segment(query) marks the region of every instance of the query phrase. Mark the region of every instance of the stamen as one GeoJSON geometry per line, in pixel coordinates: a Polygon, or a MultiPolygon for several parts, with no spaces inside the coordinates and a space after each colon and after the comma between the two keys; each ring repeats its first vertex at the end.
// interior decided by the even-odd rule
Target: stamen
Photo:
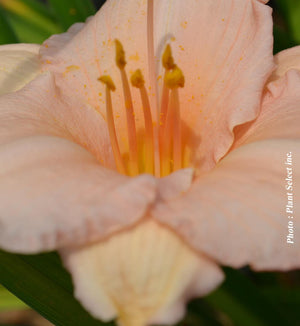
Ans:
{"type": "Polygon", "coordinates": [[[165,76],[165,81],[168,88],[172,89],[180,87],[184,87],[185,79],[183,74],[181,70],[178,66],[175,66],[174,69],[167,71],[166,75],[165,76]]]}
{"type": "Polygon", "coordinates": [[[174,57],[173,59],[171,47],[168,43],[163,54],[162,59],[162,64],[166,71],[165,73],[164,80],[162,96],[161,102],[160,117],[160,122],[162,127],[161,130],[162,130],[166,120],[167,112],[169,97],[169,90],[165,82],[166,76],[167,71],[168,71],[175,68],[174,57]]]}
{"type": "MultiPolygon", "coordinates": [[[[131,76],[131,82],[133,86],[139,89],[143,109],[145,129],[144,137],[145,145],[140,157],[141,160],[139,165],[139,157],[134,109],[127,75],[125,69],[126,64],[125,52],[121,43],[119,40],[115,40],[116,48],[116,64],[120,71],[122,81],[126,112],[127,128],[129,148],[129,158],[128,167],[121,156],[116,134],[113,116],[111,94],[110,92],[115,90],[115,85],[109,76],[103,76],[98,79],[106,85],[106,96],[107,118],[111,140],[117,166],[119,170],[132,176],[136,175],[141,172],[146,172],[158,176],[165,176],[176,170],[181,169],[185,163],[183,161],[184,155],[183,150],[181,124],[179,95],[178,88],[184,87],[185,79],[183,74],[179,67],[175,64],[171,48],[168,43],[162,57],[162,63],[165,70],[163,88],[160,111],[159,112],[160,122],[157,127],[153,122],[150,102],[145,85],[145,81],[140,68],[131,76]]],[[[148,1],[148,16],[150,27],[147,28],[153,32],[153,1],[148,1]]],[[[148,44],[149,65],[153,64],[153,70],[155,67],[155,62],[150,60],[151,56],[151,44],[148,44]]],[[[150,72],[155,76],[155,70],[150,72]]]]}
{"type": "Polygon", "coordinates": [[[115,84],[114,83],[109,75],[104,75],[100,77],[99,76],[98,80],[105,84],[109,89],[109,90],[114,91],[116,90],[115,84]]]}
{"type": "Polygon", "coordinates": [[[115,91],[116,88],[110,76],[106,75],[104,75],[97,79],[106,85],[106,113],[107,121],[112,148],[114,155],[115,160],[118,171],[123,174],[126,174],[126,170],[123,162],[118,143],[116,133],[114,121],[113,114],[112,106],[111,91],[115,91]]]}
{"type": "Polygon", "coordinates": [[[168,86],[166,82],[168,72],[176,67],[172,53],[172,50],[170,44],[167,45],[162,56],[162,63],[165,70],[163,88],[161,101],[160,114],[159,144],[160,148],[161,170],[162,177],[168,175],[171,171],[171,152],[172,138],[171,136],[173,132],[174,115],[172,111],[169,111],[169,95],[170,91],[168,86]]]}
{"type": "Polygon", "coordinates": [[[116,50],[116,63],[119,69],[124,69],[127,63],[125,57],[125,52],[121,43],[118,39],[115,40],[116,50]]]}
{"type": "Polygon", "coordinates": [[[142,100],[145,124],[146,138],[146,148],[145,167],[145,171],[153,175],[154,169],[154,148],[153,129],[153,125],[150,105],[149,100],[145,86],[144,87],[145,82],[142,73],[139,68],[131,77],[131,82],[134,87],[139,88],[140,92],[141,100],[142,100]]]}
{"type": "Polygon", "coordinates": [[[174,62],[174,58],[173,57],[171,47],[168,43],[163,54],[162,58],[162,62],[163,66],[167,71],[175,68],[176,66],[174,62]]]}
{"type": "Polygon", "coordinates": [[[160,139],[162,137],[166,119],[169,99],[169,90],[165,82],[166,76],[167,71],[174,69],[176,65],[175,65],[170,44],[167,44],[167,45],[164,52],[162,56],[162,64],[166,71],[165,73],[163,87],[161,102],[160,113],[160,139]]]}
{"type": "Polygon", "coordinates": [[[179,87],[184,87],[185,79],[183,73],[179,67],[175,66],[175,68],[166,72],[165,77],[165,82],[167,86],[171,89],[171,95],[170,108],[173,113],[173,161],[174,163],[173,168],[175,171],[182,168],[182,142],[181,127],[180,108],[178,90],[179,87]]]}
{"type": "Polygon", "coordinates": [[[161,176],[163,177],[169,175],[171,172],[171,168],[172,158],[171,154],[172,136],[174,120],[174,114],[173,110],[169,107],[167,110],[167,114],[164,128],[162,132],[161,142],[160,143],[161,147],[160,156],[161,154],[160,160],[161,158],[161,176]]]}
{"type": "Polygon", "coordinates": [[[116,48],[116,63],[120,71],[122,80],[125,103],[127,122],[127,128],[129,143],[129,166],[131,175],[136,175],[139,173],[138,166],[138,152],[136,130],[134,114],[132,99],[127,76],[125,69],[126,63],[125,56],[125,52],[121,43],[119,40],[115,40],[116,48]]]}
{"type": "Polygon", "coordinates": [[[173,160],[174,162],[173,167],[174,171],[178,170],[182,168],[182,138],[181,127],[180,110],[179,99],[178,90],[179,89],[175,88],[171,91],[171,95],[170,106],[173,111],[174,111],[173,118],[173,160]]]}

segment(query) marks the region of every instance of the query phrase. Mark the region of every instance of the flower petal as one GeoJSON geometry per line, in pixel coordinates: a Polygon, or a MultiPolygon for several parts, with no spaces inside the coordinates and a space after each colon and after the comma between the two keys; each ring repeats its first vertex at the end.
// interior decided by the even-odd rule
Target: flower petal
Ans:
{"type": "Polygon", "coordinates": [[[170,200],[180,196],[187,191],[188,191],[191,186],[193,180],[194,174],[194,169],[181,169],[163,178],[157,179],[158,185],[158,198],[161,200],[170,200]]]}
{"type": "Polygon", "coordinates": [[[300,70],[300,46],[298,46],[282,51],[275,55],[275,63],[277,64],[277,68],[273,73],[271,76],[269,81],[272,81],[281,77],[289,70],[293,69],[298,70],[300,70]]]}
{"type": "Polygon", "coordinates": [[[10,45],[4,45],[0,46],[0,95],[15,91],[21,88],[37,76],[40,72],[41,67],[39,59],[39,52],[40,46],[33,44],[12,44],[10,45]]]}
{"type": "Polygon", "coordinates": [[[281,78],[269,83],[267,87],[268,91],[265,96],[262,105],[261,113],[256,120],[237,127],[235,130],[235,141],[231,150],[232,150],[244,144],[260,140],[269,139],[283,139],[287,138],[294,139],[300,139],[300,112],[299,108],[300,98],[300,71],[290,70],[281,78]]]}
{"type": "MultiPolygon", "coordinates": [[[[210,169],[226,153],[233,141],[232,129],[237,125],[253,119],[257,116],[263,87],[273,68],[272,43],[272,26],[271,9],[256,0],[222,0],[190,1],[189,6],[180,0],[161,0],[154,3],[154,40],[156,58],[160,58],[167,42],[171,42],[175,59],[184,72],[186,79],[186,86],[180,93],[180,97],[185,136],[190,139],[187,144],[199,148],[195,159],[202,169],[210,169]]],[[[62,91],[79,100],[88,103],[105,116],[105,100],[102,95],[103,87],[96,81],[101,74],[110,74],[118,88],[114,98],[115,115],[120,116],[116,123],[121,139],[125,134],[125,111],[121,88],[121,78],[114,61],[114,39],[118,38],[123,44],[127,55],[129,72],[141,68],[148,86],[150,78],[148,70],[151,61],[148,57],[147,40],[147,1],[131,1],[108,0],[94,18],[90,19],[86,25],[75,25],[68,33],[52,37],[44,43],[41,51],[45,69],[55,72],[57,82],[62,91]]],[[[162,65],[157,59],[156,71],[151,71],[158,79],[162,72],[162,65]]],[[[138,92],[134,91],[135,108],[142,107],[138,92]]],[[[142,112],[136,111],[136,121],[143,121],[142,112]]],[[[157,84],[162,87],[162,77],[157,84]]],[[[151,103],[155,102],[151,95],[151,103]]]]}
{"type": "Polygon", "coordinates": [[[163,223],[173,228],[177,233],[182,235],[191,246],[222,264],[238,267],[248,264],[257,270],[287,270],[300,267],[300,252],[297,242],[300,237],[300,228],[295,224],[297,216],[286,211],[287,207],[292,201],[296,202],[300,195],[300,188],[295,186],[300,182],[300,173],[295,164],[300,160],[300,142],[293,140],[266,140],[245,145],[233,151],[220,162],[214,170],[198,179],[187,193],[179,199],[165,203],[157,204],[153,212],[154,216],[163,223]],[[294,243],[287,243],[287,237],[289,233],[288,223],[293,223],[294,243]],[[292,167],[292,175],[294,186],[293,191],[288,188],[288,168],[292,167]],[[293,159],[292,166],[285,164],[287,156],[291,151],[293,159]],[[286,195],[293,192],[292,198],[286,195]]]}
{"type": "MultiPolygon", "coordinates": [[[[105,87],[97,80],[101,75],[109,74],[117,87],[117,91],[112,94],[115,123],[119,141],[123,144],[127,138],[125,102],[123,98],[121,78],[115,62],[115,38],[119,39],[124,44],[128,63],[126,71],[133,71],[140,67],[147,78],[147,68],[146,28],[145,1],[131,1],[108,0],[94,17],[89,19],[86,24],[75,24],[64,34],[51,36],[43,45],[41,51],[42,60],[44,69],[54,73],[57,85],[64,93],[82,103],[87,103],[105,117],[106,111],[105,87]]],[[[138,129],[143,120],[143,113],[136,109],[135,114],[138,129]]],[[[134,91],[134,101],[137,107],[142,107],[138,92],[134,91]]],[[[123,145],[120,150],[123,151],[123,145]]]]}
{"type": "Polygon", "coordinates": [[[103,241],[94,244],[81,247],[65,248],[60,252],[67,269],[72,273],[75,290],[75,295],[87,310],[95,317],[107,321],[117,317],[119,325],[126,326],[157,324],[174,324],[184,316],[186,301],[192,297],[204,295],[213,290],[223,279],[223,274],[220,268],[208,258],[191,250],[175,233],[149,219],[133,228],[125,230],[103,241]]]}
{"type": "Polygon", "coordinates": [[[69,98],[58,90],[51,74],[47,73],[38,77],[21,90],[15,93],[7,94],[0,98],[0,144],[6,143],[26,137],[40,135],[46,135],[62,137],[78,143],[92,152],[101,164],[107,167],[114,168],[115,166],[113,155],[111,149],[106,123],[103,119],[100,114],[90,107],[77,102],[73,98],[69,98]]]}
{"type": "Polygon", "coordinates": [[[59,248],[68,244],[78,244],[96,240],[135,222],[145,214],[149,205],[155,199],[156,191],[155,181],[152,177],[144,175],[132,179],[101,167],[95,158],[83,148],[67,140],[61,138],[45,136],[36,136],[17,140],[11,143],[0,146],[1,177],[0,190],[0,246],[6,250],[27,253],[32,253],[59,248]]]}
{"type": "Polygon", "coordinates": [[[186,137],[190,134],[192,151],[197,145],[198,149],[194,158],[202,170],[210,169],[227,152],[233,141],[233,128],[237,125],[252,120],[258,115],[263,87],[273,68],[273,59],[272,50],[273,46],[271,9],[257,1],[239,0],[226,0],[190,1],[189,5],[178,0],[171,6],[169,1],[162,1],[156,31],[163,30],[166,36],[176,38],[172,44],[175,60],[182,69],[186,78],[185,86],[180,92],[182,118],[186,127],[186,137]]]}

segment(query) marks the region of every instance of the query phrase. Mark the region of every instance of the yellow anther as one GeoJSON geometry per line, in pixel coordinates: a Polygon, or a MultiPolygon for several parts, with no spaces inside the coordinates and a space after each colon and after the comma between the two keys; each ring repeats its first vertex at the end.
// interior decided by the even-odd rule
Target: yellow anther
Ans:
{"type": "Polygon", "coordinates": [[[118,39],[115,40],[116,50],[116,63],[119,68],[122,69],[124,68],[127,62],[126,61],[125,56],[125,52],[123,47],[121,43],[118,39]]]}
{"type": "Polygon", "coordinates": [[[175,66],[175,68],[171,70],[168,70],[165,75],[165,82],[168,88],[172,89],[180,87],[184,87],[185,79],[182,70],[177,66],[175,66]]]}
{"type": "Polygon", "coordinates": [[[116,88],[114,83],[110,76],[108,75],[104,75],[100,77],[99,76],[98,80],[105,84],[108,88],[109,90],[114,91],[115,91],[116,88]]]}
{"type": "Polygon", "coordinates": [[[162,59],[163,66],[166,70],[170,70],[175,68],[174,57],[173,59],[171,47],[168,43],[163,54],[162,59]]]}
{"type": "Polygon", "coordinates": [[[140,69],[136,70],[132,75],[131,78],[131,82],[133,86],[137,88],[141,88],[143,87],[145,83],[144,78],[140,69]]]}

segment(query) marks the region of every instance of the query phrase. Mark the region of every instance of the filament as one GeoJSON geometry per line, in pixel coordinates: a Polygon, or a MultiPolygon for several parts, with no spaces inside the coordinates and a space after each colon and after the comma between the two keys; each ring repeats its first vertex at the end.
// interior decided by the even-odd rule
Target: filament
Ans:
{"type": "Polygon", "coordinates": [[[154,172],[154,145],[153,124],[150,104],[146,89],[144,85],[145,83],[144,78],[140,69],[137,69],[131,78],[131,82],[133,86],[139,89],[143,107],[144,119],[145,123],[146,143],[145,172],[153,174],[154,172]]]}
{"type": "Polygon", "coordinates": [[[102,82],[106,85],[106,116],[111,144],[117,168],[122,174],[126,174],[126,170],[123,162],[118,143],[117,138],[114,120],[113,115],[112,102],[111,95],[111,91],[115,91],[115,86],[110,76],[103,76],[97,79],[102,82]]]}
{"type": "Polygon", "coordinates": [[[179,170],[182,166],[182,142],[181,127],[180,108],[178,91],[177,87],[171,91],[171,97],[170,104],[171,102],[170,108],[174,111],[173,118],[173,163],[174,161],[173,167],[174,171],[179,170]]]}

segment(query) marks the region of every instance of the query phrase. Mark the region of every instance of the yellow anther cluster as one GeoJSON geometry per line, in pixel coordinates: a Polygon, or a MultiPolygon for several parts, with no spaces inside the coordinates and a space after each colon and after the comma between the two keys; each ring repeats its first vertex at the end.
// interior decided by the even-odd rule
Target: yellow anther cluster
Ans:
{"type": "Polygon", "coordinates": [[[175,66],[175,68],[171,70],[168,70],[165,75],[165,82],[168,88],[172,89],[180,87],[184,87],[185,81],[185,79],[182,70],[177,66],[175,66]]]}
{"type": "Polygon", "coordinates": [[[125,52],[123,47],[121,43],[118,39],[115,40],[116,48],[116,65],[121,69],[123,69],[126,65],[125,52]]]}
{"type": "Polygon", "coordinates": [[[110,76],[108,75],[104,75],[100,77],[99,76],[98,80],[105,84],[108,88],[109,90],[114,91],[115,91],[116,88],[114,83],[110,76]]]}
{"type": "Polygon", "coordinates": [[[168,43],[163,54],[162,58],[162,62],[163,66],[166,70],[170,70],[175,68],[174,57],[173,59],[171,47],[168,43]]]}
{"type": "Polygon", "coordinates": [[[135,71],[131,77],[131,82],[133,86],[137,88],[141,88],[143,87],[145,83],[144,78],[140,69],[139,69],[135,71]]]}
{"type": "Polygon", "coordinates": [[[126,64],[125,51],[120,41],[115,39],[115,61],[120,73],[123,92],[124,105],[119,108],[125,110],[127,128],[127,144],[119,144],[118,135],[115,124],[115,119],[119,117],[113,109],[111,91],[115,91],[116,87],[112,79],[109,75],[103,75],[97,79],[106,85],[106,118],[112,149],[114,156],[117,169],[120,173],[135,176],[141,173],[147,173],[163,177],[168,175],[174,171],[181,169],[184,165],[183,161],[184,147],[182,140],[182,124],[181,119],[179,93],[177,88],[184,87],[185,82],[185,78],[182,71],[175,63],[170,44],[167,44],[162,57],[162,62],[164,69],[164,75],[161,99],[161,104],[158,110],[160,121],[157,132],[155,130],[149,98],[147,92],[145,79],[141,70],[137,69],[131,76],[130,81],[133,86],[139,89],[144,119],[144,130],[140,140],[138,134],[136,114],[134,107],[135,102],[132,101],[131,90],[125,66],[126,64]]]}

